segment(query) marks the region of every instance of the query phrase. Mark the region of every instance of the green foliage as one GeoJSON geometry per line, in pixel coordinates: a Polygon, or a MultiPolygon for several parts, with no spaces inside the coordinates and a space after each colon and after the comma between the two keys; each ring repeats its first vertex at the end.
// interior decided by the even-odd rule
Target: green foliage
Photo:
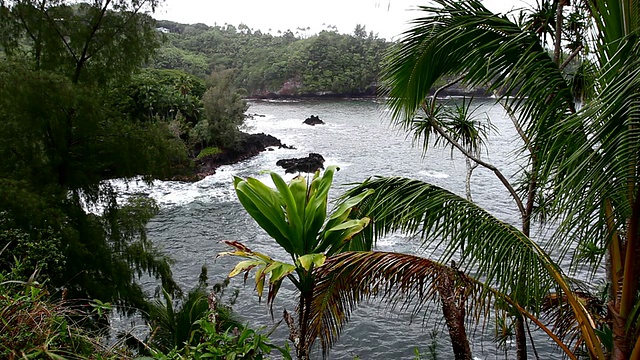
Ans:
{"type": "Polygon", "coordinates": [[[195,345],[187,346],[179,350],[175,349],[167,353],[155,352],[154,359],[169,360],[196,359],[205,359],[226,360],[230,359],[255,360],[259,360],[266,359],[271,352],[276,349],[280,351],[284,359],[291,359],[289,352],[287,347],[281,348],[271,343],[266,335],[260,333],[252,329],[246,327],[241,329],[236,328],[227,330],[223,332],[218,331],[213,323],[204,318],[195,323],[201,329],[192,335],[199,336],[201,341],[195,345]]]}
{"type": "Polygon", "coordinates": [[[311,306],[314,299],[315,280],[313,271],[323,265],[328,256],[352,249],[369,250],[372,243],[361,243],[361,237],[355,237],[369,224],[369,218],[354,219],[350,217],[352,209],[373,192],[365,192],[346,201],[327,214],[328,195],[337,166],[329,166],[321,177],[318,170],[309,184],[304,176],[295,177],[288,185],[277,173],[270,173],[276,188],[272,188],[253,178],[243,179],[235,177],[234,184],[237,195],[244,208],[251,216],[291,257],[293,264],[277,261],[264,254],[253,251],[239,242],[226,241],[235,251],[218,254],[236,256],[247,259],[238,263],[228,276],[230,277],[256,270],[255,280],[257,293],[261,297],[268,277],[268,303],[272,304],[283,280],[287,277],[299,291],[300,301],[297,309],[299,325],[295,325],[290,315],[285,311],[285,317],[295,344],[298,358],[308,358],[309,349],[318,334],[309,332],[311,306]]]}
{"type": "Polygon", "coordinates": [[[238,126],[242,124],[244,120],[244,113],[249,107],[236,90],[232,82],[232,77],[233,73],[230,69],[225,71],[213,73],[207,80],[208,89],[203,96],[204,107],[207,120],[207,131],[208,139],[195,139],[195,141],[224,148],[233,146],[239,134],[238,126]]]}
{"type": "Polygon", "coordinates": [[[206,148],[202,149],[196,158],[198,160],[200,160],[208,156],[210,156],[218,154],[221,152],[220,148],[213,146],[211,146],[206,148]]]}
{"type": "Polygon", "coordinates": [[[114,347],[110,348],[102,344],[98,334],[86,330],[85,323],[92,323],[103,315],[85,311],[81,307],[65,301],[53,301],[46,288],[35,281],[36,272],[28,279],[22,276],[30,266],[17,260],[8,271],[0,270],[0,313],[2,320],[0,327],[0,357],[11,359],[15,358],[92,359],[120,359],[127,358],[128,354],[122,350],[114,347]]]}
{"type": "Polygon", "coordinates": [[[27,279],[36,268],[43,276],[40,280],[57,280],[61,278],[66,265],[65,248],[63,241],[64,231],[59,222],[66,218],[59,210],[50,208],[45,199],[27,190],[28,185],[24,182],[0,179],[0,247],[6,247],[5,251],[0,254],[0,272],[10,272],[16,259],[22,264],[24,272],[19,275],[27,279]],[[23,226],[28,222],[30,226],[23,226]]]}
{"type": "Polygon", "coordinates": [[[209,310],[209,306],[206,293],[201,289],[196,289],[190,292],[182,302],[180,307],[176,309],[173,299],[167,292],[163,290],[164,302],[157,300],[150,309],[148,314],[151,326],[153,330],[151,337],[148,343],[152,348],[165,352],[175,348],[180,349],[185,346],[197,344],[200,340],[199,336],[195,336],[192,334],[198,327],[197,321],[206,317],[209,310]]]}
{"type": "Polygon", "coordinates": [[[154,20],[141,12],[152,10],[159,1],[153,0],[140,5],[135,1],[98,1],[91,4],[66,1],[49,2],[42,0],[31,0],[27,1],[2,1],[0,14],[5,28],[12,30],[1,32],[0,42],[10,57],[26,54],[29,61],[38,70],[48,70],[65,75],[75,83],[82,82],[95,82],[104,84],[114,78],[126,77],[142,63],[147,61],[159,44],[159,39],[154,28],[154,20]]]}
{"type": "Polygon", "coordinates": [[[349,94],[374,94],[378,76],[383,60],[384,54],[389,45],[384,39],[380,39],[372,33],[367,34],[364,26],[357,26],[353,35],[343,35],[333,31],[324,31],[317,35],[306,38],[299,37],[289,30],[278,36],[254,31],[246,26],[219,26],[209,27],[203,24],[187,25],[164,21],[160,21],[159,25],[169,29],[168,41],[160,50],[154,63],[155,67],[179,69],[196,75],[194,68],[201,68],[203,58],[212,70],[232,69],[236,71],[233,81],[236,87],[245,89],[251,95],[278,93],[286,95],[298,95],[320,93],[349,94]]]}
{"type": "Polygon", "coordinates": [[[205,90],[204,82],[198,78],[177,70],[159,70],[147,69],[132,77],[131,80],[114,89],[110,95],[118,112],[134,120],[147,122],[156,121],[168,122],[172,120],[179,120],[190,126],[198,122],[202,117],[202,110],[203,106],[201,98],[205,90]]]}
{"type": "MultiPolygon", "coordinates": [[[[155,8],[156,1],[144,2],[119,0],[82,3],[67,1],[5,1],[0,3],[0,42],[8,59],[0,65],[0,155],[4,160],[0,165],[0,211],[3,217],[0,227],[0,246],[10,243],[8,249],[16,259],[40,270],[43,278],[56,288],[65,288],[69,298],[95,299],[122,305],[129,311],[146,308],[145,296],[135,279],[145,274],[157,278],[169,292],[178,292],[177,286],[171,278],[170,263],[146,238],[145,224],[158,209],[149,199],[133,198],[124,205],[117,203],[118,193],[104,180],[142,176],[146,181],[170,174],[171,165],[186,158],[186,148],[178,136],[173,134],[169,122],[144,119],[134,106],[120,106],[128,101],[121,93],[116,97],[117,90],[130,85],[129,78],[160,44],[152,19],[141,13],[155,8]]],[[[202,82],[181,74],[168,76],[164,72],[156,77],[160,88],[170,81],[178,94],[187,98],[192,90],[198,98],[204,90],[202,82]],[[184,80],[181,84],[172,84],[177,79],[184,80]]],[[[7,270],[13,260],[5,253],[0,258],[0,270],[7,270]]]]}
{"type": "Polygon", "coordinates": [[[289,358],[286,349],[281,349],[271,344],[267,336],[240,324],[233,316],[231,306],[235,301],[237,290],[226,305],[218,301],[224,297],[224,290],[229,283],[228,279],[221,283],[213,286],[213,291],[207,296],[205,290],[207,286],[207,269],[203,266],[198,287],[191,291],[181,302],[177,309],[176,302],[164,291],[164,302],[158,301],[151,308],[149,313],[152,329],[151,337],[145,346],[146,350],[151,346],[153,356],[157,359],[196,359],[203,358],[226,359],[262,359],[265,354],[269,354],[274,349],[279,349],[285,357],[289,358]]]}
{"type": "Polygon", "coordinates": [[[172,69],[181,70],[187,73],[198,77],[203,78],[209,73],[209,68],[207,58],[201,54],[195,54],[171,45],[168,45],[160,48],[153,58],[151,66],[157,69],[172,69]]]}
{"type": "MultiPolygon", "coordinates": [[[[398,230],[418,236],[439,250],[441,260],[455,259],[461,269],[481,281],[484,289],[481,295],[491,292],[500,300],[492,304],[499,310],[508,301],[511,314],[518,312],[514,328],[520,358],[525,358],[526,334],[520,318],[525,316],[544,330],[569,358],[575,359],[586,353],[593,359],[634,359],[640,356],[639,330],[640,268],[636,266],[640,247],[640,237],[637,226],[640,215],[638,124],[639,44],[638,4],[633,2],[595,0],[572,4],[567,30],[563,28],[563,9],[568,2],[538,1],[539,11],[528,16],[523,13],[517,22],[504,15],[491,13],[478,1],[434,0],[435,6],[421,7],[425,14],[415,21],[392,54],[385,75],[385,94],[396,124],[411,129],[416,117],[424,115],[432,129],[476,163],[492,171],[509,192],[516,203],[522,219],[522,232],[500,221],[475,205],[434,186],[409,179],[387,178],[369,180],[353,189],[352,196],[375,187],[376,193],[360,207],[362,214],[376,219],[367,236],[378,237],[398,230]],[[437,115],[429,106],[429,91],[437,80],[458,75],[465,85],[482,85],[495,92],[511,119],[522,145],[516,153],[526,159],[517,174],[524,190],[519,193],[498,168],[471,155],[457,139],[440,130],[431,117],[437,115]],[[582,270],[580,277],[606,273],[609,289],[605,301],[596,301],[566,274],[576,268],[582,270]],[[530,222],[539,197],[549,198],[548,216],[554,221],[554,237],[536,240],[531,234],[530,222]],[[549,35],[557,47],[553,53],[545,49],[549,35]],[[563,60],[562,45],[574,51],[563,60]],[[568,259],[573,260],[574,269],[564,265],[568,259]]],[[[339,303],[350,307],[360,299],[348,287],[339,303]]],[[[364,293],[387,287],[379,282],[380,270],[364,293]]],[[[345,263],[365,269],[370,261],[353,264],[346,259],[345,263]]],[[[332,258],[321,270],[331,270],[332,258]]],[[[358,287],[364,282],[353,274],[358,287]]],[[[465,127],[454,130],[464,135],[465,127]]]]}

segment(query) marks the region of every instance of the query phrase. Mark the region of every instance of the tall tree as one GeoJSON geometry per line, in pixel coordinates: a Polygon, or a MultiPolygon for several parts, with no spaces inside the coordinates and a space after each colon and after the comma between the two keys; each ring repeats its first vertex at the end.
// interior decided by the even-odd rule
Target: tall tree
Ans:
{"type": "MultiPolygon", "coordinates": [[[[127,204],[119,204],[117,191],[104,180],[142,176],[148,180],[166,173],[172,159],[179,157],[182,150],[164,123],[134,121],[115,106],[109,88],[120,86],[153,52],[159,41],[151,19],[144,12],[155,7],[156,1],[105,0],[86,3],[41,0],[37,1],[1,1],[0,6],[0,41],[8,61],[0,65],[0,115],[4,120],[0,126],[0,153],[5,159],[0,166],[0,179],[6,184],[0,197],[0,209],[9,215],[8,226],[27,231],[35,247],[49,228],[60,242],[59,250],[64,258],[64,271],[44,274],[54,286],[67,288],[69,298],[94,298],[140,308],[146,307],[145,296],[135,279],[145,273],[160,279],[169,292],[178,290],[172,279],[169,259],[159,253],[145,236],[145,224],[158,211],[151,199],[133,199],[127,204]],[[54,214],[49,219],[43,214],[54,214]]],[[[5,239],[11,242],[10,250],[21,246],[18,239],[5,239]]]]}
{"type": "MultiPolygon", "coordinates": [[[[441,77],[462,75],[462,81],[469,85],[484,86],[497,93],[499,101],[507,108],[522,139],[522,153],[527,160],[527,170],[519,173],[528,185],[521,194],[497,169],[490,168],[509,191],[522,215],[522,232],[496,219],[470,202],[429,184],[394,178],[367,181],[350,192],[354,196],[374,188],[376,193],[360,206],[361,214],[373,218],[371,237],[398,230],[422,234],[424,241],[442,247],[444,256],[439,261],[446,263],[465,245],[458,266],[485,287],[480,296],[492,293],[507,301],[521,315],[536,323],[572,358],[577,358],[580,347],[597,359],[639,359],[640,355],[638,295],[640,277],[639,254],[640,193],[638,187],[640,144],[638,140],[638,54],[639,9],[634,1],[587,1],[573,5],[587,11],[585,45],[562,39],[568,32],[560,26],[548,26],[543,23],[514,22],[505,16],[493,14],[477,1],[436,0],[438,7],[421,7],[425,15],[415,21],[393,54],[387,70],[387,94],[394,117],[400,124],[411,125],[420,113],[429,119],[427,100],[431,88],[441,77]],[[560,264],[567,254],[571,255],[574,266],[587,266],[594,274],[607,268],[609,291],[605,315],[590,306],[582,289],[576,287],[560,264]],[[560,224],[551,242],[543,248],[528,232],[537,210],[544,210],[546,215],[560,224]],[[542,303],[563,305],[563,321],[571,314],[570,326],[545,327],[542,303]],[[554,50],[548,51],[543,38],[548,28],[557,40],[574,48],[568,55],[554,50]],[[597,64],[589,65],[595,77],[591,91],[577,93],[576,79],[585,85],[582,68],[595,60],[597,64]]],[[[566,2],[554,2],[555,18],[560,23],[566,2]]],[[[373,252],[369,257],[359,255],[358,266],[366,267],[376,257],[373,252]]],[[[361,299],[354,294],[335,301],[346,306],[361,299]]],[[[368,290],[361,279],[349,278],[350,282],[368,290]]],[[[342,294],[353,294],[345,285],[342,294]]],[[[482,160],[468,156],[482,166],[482,160]]],[[[389,281],[403,282],[401,277],[389,281]]],[[[407,286],[420,284],[407,281],[407,286]]],[[[326,266],[322,271],[331,274],[326,266]]]]}

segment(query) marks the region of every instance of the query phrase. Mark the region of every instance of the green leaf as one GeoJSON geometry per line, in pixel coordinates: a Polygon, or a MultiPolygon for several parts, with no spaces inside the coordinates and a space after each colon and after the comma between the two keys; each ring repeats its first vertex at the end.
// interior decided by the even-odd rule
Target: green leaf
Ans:
{"type": "Polygon", "coordinates": [[[325,231],[323,241],[319,246],[318,251],[326,251],[328,255],[332,255],[342,250],[344,245],[355,235],[359,233],[369,224],[370,220],[367,216],[358,220],[350,220],[337,225],[332,228],[325,231]]]}
{"type": "Polygon", "coordinates": [[[279,281],[288,275],[294,272],[296,268],[294,265],[289,264],[275,261],[271,264],[265,269],[265,273],[269,273],[271,274],[270,278],[270,282],[275,282],[279,281]]]}
{"type": "Polygon", "coordinates": [[[264,261],[258,260],[246,260],[238,263],[234,268],[229,274],[228,277],[234,277],[240,273],[242,272],[249,271],[253,268],[260,265],[264,264],[264,261]]]}
{"type": "Polygon", "coordinates": [[[284,214],[282,210],[284,203],[279,195],[272,189],[254,179],[249,178],[247,181],[235,179],[235,186],[238,198],[243,206],[256,222],[281,246],[288,252],[292,253],[294,250],[293,244],[289,238],[289,231],[287,222],[284,214]]]}
{"type": "Polygon", "coordinates": [[[297,259],[297,263],[303,268],[308,271],[313,267],[317,268],[323,265],[326,259],[326,255],[319,253],[312,253],[314,254],[309,254],[302,256],[297,259]]]}

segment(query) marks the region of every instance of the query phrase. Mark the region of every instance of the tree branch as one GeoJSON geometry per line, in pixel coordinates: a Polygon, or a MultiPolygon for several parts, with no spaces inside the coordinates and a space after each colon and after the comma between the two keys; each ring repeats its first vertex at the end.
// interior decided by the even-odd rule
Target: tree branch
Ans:
{"type": "Polygon", "coordinates": [[[440,92],[454,85],[464,79],[465,75],[462,75],[457,78],[441,87],[437,89],[432,97],[431,106],[431,113],[433,113],[435,109],[437,98],[440,92]]]}
{"type": "Polygon", "coordinates": [[[524,216],[525,214],[525,209],[522,201],[513,187],[502,173],[495,166],[484,161],[473,155],[446,133],[439,124],[437,124],[429,114],[428,110],[425,103],[423,103],[422,108],[428,116],[432,127],[453,146],[463,153],[464,155],[478,164],[494,172],[494,173],[500,180],[505,187],[509,192],[516,203],[520,212],[524,216]]]}
{"type": "Polygon", "coordinates": [[[89,59],[86,57],[88,50],[90,44],[92,40],[97,32],[102,21],[106,13],[108,7],[112,0],[106,0],[103,7],[101,8],[100,13],[93,25],[91,32],[85,42],[83,48],[80,58],[76,62],[76,68],[72,82],[76,84],[79,80],[80,74],[85,62],[89,59]]]}
{"type": "Polygon", "coordinates": [[[562,71],[580,52],[583,48],[583,45],[579,45],[570,55],[559,67],[559,70],[562,71]]]}

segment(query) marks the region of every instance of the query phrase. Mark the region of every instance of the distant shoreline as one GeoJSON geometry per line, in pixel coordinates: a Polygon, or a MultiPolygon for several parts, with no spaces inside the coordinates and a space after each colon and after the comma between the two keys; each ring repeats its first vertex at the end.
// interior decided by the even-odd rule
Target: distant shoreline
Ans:
{"type": "MultiPolygon", "coordinates": [[[[298,94],[294,95],[290,94],[286,94],[268,93],[270,94],[258,95],[252,95],[245,98],[245,100],[251,101],[270,100],[325,100],[335,100],[364,99],[368,100],[375,99],[384,99],[376,94],[332,94],[320,93],[298,94]]],[[[491,98],[493,95],[483,88],[471,89],[465,89],[457,87],[450,87],[439,92],[439,97],[449,97],[453,96],[458,97],[463,97],[463,96],[479,98],[491,98]]],[[[435,93],[434,89],[431,90],[431,96],[435,93]]]]}

